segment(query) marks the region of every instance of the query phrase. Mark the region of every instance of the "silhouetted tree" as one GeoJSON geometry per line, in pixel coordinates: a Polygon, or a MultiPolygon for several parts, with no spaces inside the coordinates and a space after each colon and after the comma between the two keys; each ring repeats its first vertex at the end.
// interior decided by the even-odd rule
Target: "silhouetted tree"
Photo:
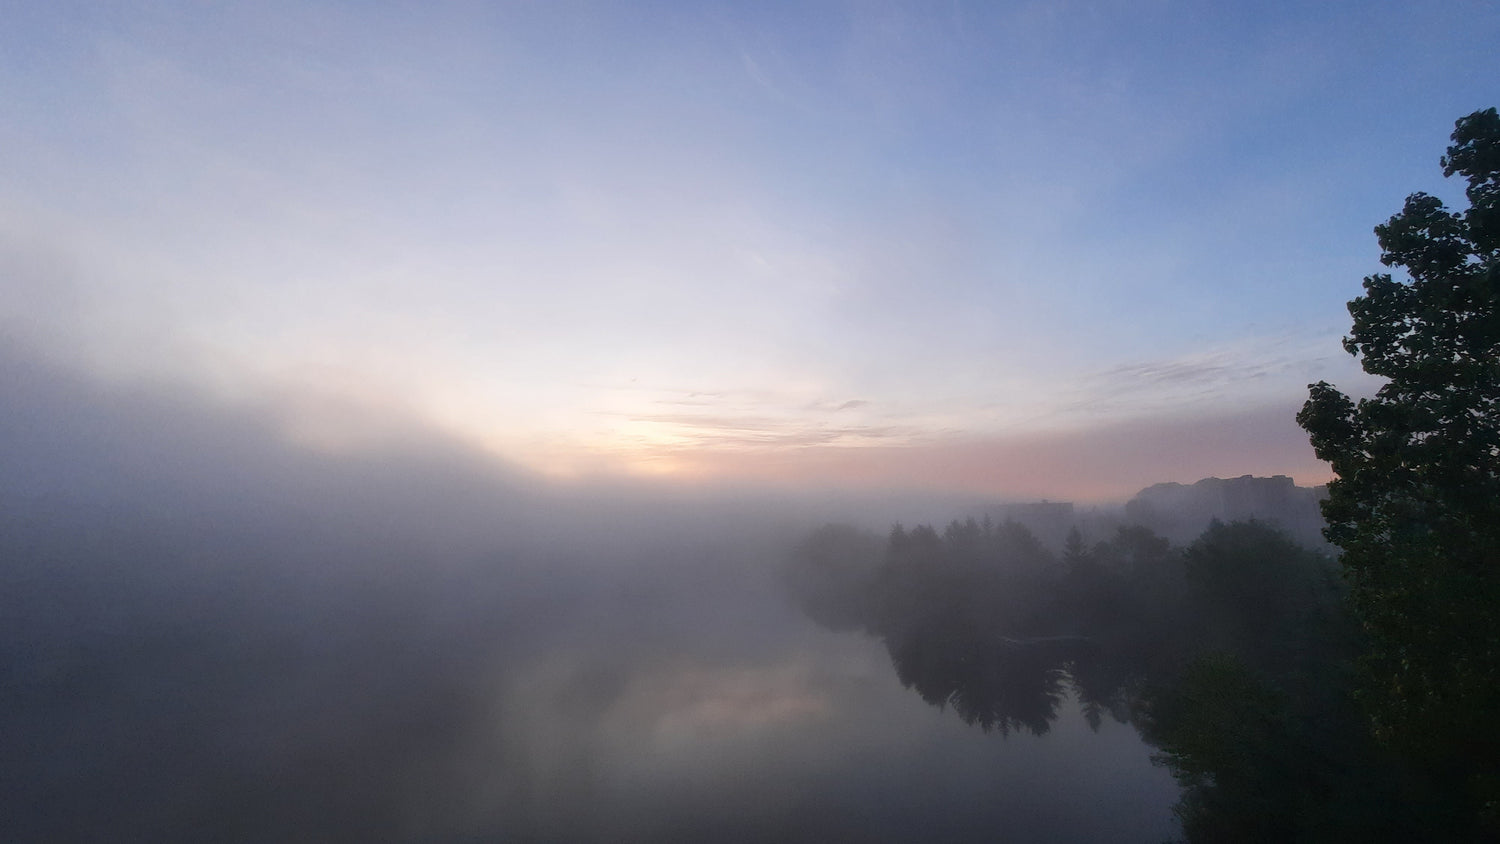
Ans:
{"type": "Polygon", "coordinates": [[[1322,669],[1329,661],[1348,655],[1342,615],[1337,612],[1342,593],[1332,560],[1300,546],[1275,527],[1259,521],[1223,523],[1216,520],[1185,552],[1186,575],[1194,616],[1196,646],[1239,654],[1253,666],[1287,678],[1322,669]]]}
{"type": "Polygon", "coordinates": [[[1324,381],[1310,387],[1310,398],[1298,416],[1320,458],[1329,462],[1337,476],[1324,507],[1328,539],[1341,548],[1359,617],[1373,639],[1367,665],[1372,712],[1379,734],[1431,759],[1433,766],[1464,771],[1476,798],[1487,803],[1492,820],[1500,801],[1500,564],[1500,115],[1492,108],[1459,119],[1442,164],[1444,176],[1463,175],[1470,208],[1456,213],[1425,192],[1409,195],[1402,212],[1376,228],[1384,265],[1405,268],[1407,280],[1380,273],[1364,279],[1364,295],[1348,303],[1354,326],[1344,344],[1368,372],[1387,380],[1375,396],[1355,402],[1324,381]]]}

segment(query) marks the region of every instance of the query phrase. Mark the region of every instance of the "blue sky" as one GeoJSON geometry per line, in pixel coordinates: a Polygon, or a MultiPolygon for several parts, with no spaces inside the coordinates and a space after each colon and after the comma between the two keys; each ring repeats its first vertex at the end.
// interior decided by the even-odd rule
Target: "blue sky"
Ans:
{"type": "Polygon", "coordinates": [[[1284,471],[1310,483],[1327,477],[1290,419],[1313,379],[1370,389],[1338,344],[1361,276],[1381,270],[1371,229],[1417,189],[1459,199],[1436,165],[1456,117],[1500,102],[1500,12],[1494,4],[922,3],[57,3],[6,3],[0,69],[0,332],[109,380],[173,384],[219,401],[276,405],[292,437],[341,449],[410,425],[437,428],[524,468],[552,475],[639,473],[676,478],[963,489],[1024,496],[1114,497],[1156,480],[1284,471]]]}

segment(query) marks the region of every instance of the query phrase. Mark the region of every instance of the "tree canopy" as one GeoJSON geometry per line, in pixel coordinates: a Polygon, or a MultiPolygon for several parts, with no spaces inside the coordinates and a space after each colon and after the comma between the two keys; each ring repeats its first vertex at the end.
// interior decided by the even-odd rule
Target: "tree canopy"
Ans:
{"type": "Polygon", "coordinates": [[[1348,303],[1354,326],[1343,344],[1368,373],[1387,379],[1374,396],[1355,401],[1324,381],[1310,386],[1310,397],[1298,417],[1318,455],[1337,473],[1324,508],[1328,539],[1340,548],[1356,611],[1371,637],[1366,696],[1379,735],[1462,775],[1494,821],[1500,793],[1500,617],[1500,115],[1492,108],[1459,118],[1441,165],[1445,176],[1464,177],[1469,209],[1455,212],[1426,192],[1409,195],[1401,212],[1375,228],[1384,265],[1404,269],[1404,279],[1377,273],[1364,279],[1364,294],[1348,303]]]}

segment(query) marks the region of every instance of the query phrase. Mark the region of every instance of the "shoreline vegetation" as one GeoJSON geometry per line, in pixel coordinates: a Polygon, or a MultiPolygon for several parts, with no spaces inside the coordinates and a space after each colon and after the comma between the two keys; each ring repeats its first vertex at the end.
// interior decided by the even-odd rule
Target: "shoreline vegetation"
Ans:
{"type": "Polygon", "coordinates": [[[1176,813],[1189,841],[1270,841],[1471,840],[1482,836],[1481,807],[1442,767],[1416,765],[1373,740],[1357,694],[1357,659],[1367,644],[1349,607],[1337,560],[1323,548],[1306,548],[1270,521],[1212,521],[1192,542],[1176,545],[1144,525],[1119,524],[1112,535],[1089,544],[1075,526],[1056,552],[1020,521],[969,518],[943,527],[895,525],[885,537],[847,525],[828,524],[805,538],[783,573],[788,593],[805,614],[828,630],[859,631],[884,643],[899,681],[928,702],[991,734],[1046,733],[1070,699],[1096,731],[1106,717],[1133,726],[1183,787],[1176,813]]]}
{"type": "MultiPolygon", "coordinates": [[[[1046,733],[1069,687],[1093,725],[1106,713],[1133,724],[1184,788],[1176,812],[1190,841],[1494,840],[1500,837],[1500,725],[1494,698],[1500,671],[1500,511],[1500,113],[1492,107],[1458,119],[1441,164],[1444,177],[1463,176],[1469,208],[1454,211],[1430,193],[1411,193],[1400,212],[1375,228],[1382,263],[1405,273],[1369,275],[1348,307],[1353,328],[1342,344],[1381,385],[1372,397],[1352,398],[1325,381],[1312,384],[1297,421],[1335,477],[1319,497],[1325,543],[1310,543],[1266,522],[1213,520],[1185,546],[1155,532],[1140,508],[1108,538],[1087,542],[1075,525],[1058,556],[1019,521],[953,521],[944,529],[894,527],[885,541],[846,527],[827,526],[805,541],[787,579],[803,611],[827,627],[860,629],[884,642],[903,685],[988,731],[1046,733]]],[[[1148,488],[1164,511],[1195,515],[1182,487],[1148,488]]]]}

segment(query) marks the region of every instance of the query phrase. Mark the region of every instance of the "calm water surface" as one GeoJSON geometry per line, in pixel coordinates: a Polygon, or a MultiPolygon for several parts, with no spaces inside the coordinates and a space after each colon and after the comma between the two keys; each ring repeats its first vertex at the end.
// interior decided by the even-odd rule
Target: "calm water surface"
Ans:
{"type": "Polygon", "coordinates": [[[11,567],[10,686],[5,773],[16,799],[4,810],[21,839],[218,840],[477,841],[1161,841],[1172,837],[1176,785],[1131,728],[1106,719],[1095,733],[1068,700],[1046,736],[986,734],[902,688],[880,641],[817,628],[783,600],[763,552],[705,542],[689,548],[659,543],[615,563],[538,558],[505,566],[310,578],[304,565],[248,573],[232,568],[193,578],[187,565],[147,567],[152,577],[98,573],[141,547],[75,548],[94,570],[11,567]]]}

